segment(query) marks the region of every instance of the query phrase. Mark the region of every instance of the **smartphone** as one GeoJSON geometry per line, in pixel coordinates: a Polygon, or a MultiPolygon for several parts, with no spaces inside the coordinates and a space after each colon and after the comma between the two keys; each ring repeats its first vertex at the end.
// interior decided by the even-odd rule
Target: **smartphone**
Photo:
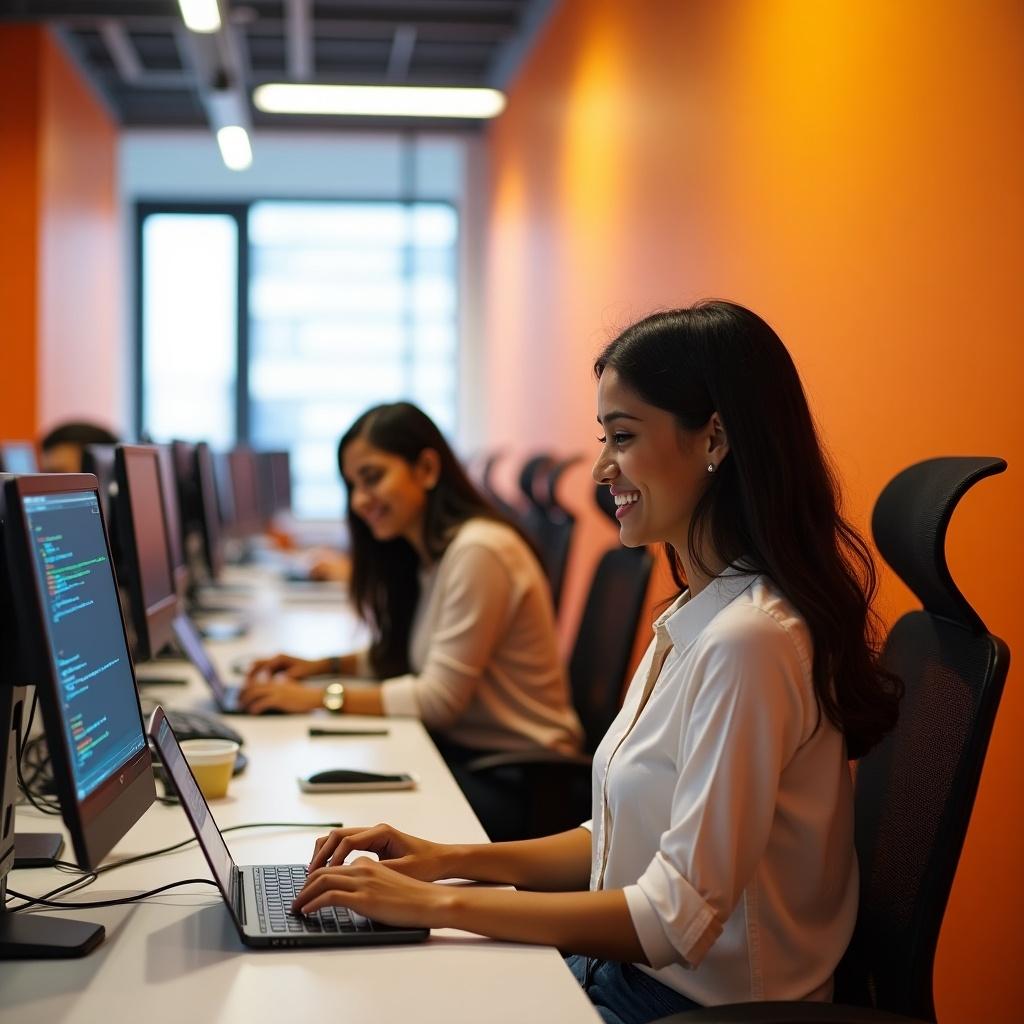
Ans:
{"type": "Polygon", "coordinates": [[[389,774],[343,769],[320,771],[298,779],[300,790],[309,793],[336,792],[356,792],[402,790],[412,789],[416,787],[415,777],[407,773],[389,774]]]}

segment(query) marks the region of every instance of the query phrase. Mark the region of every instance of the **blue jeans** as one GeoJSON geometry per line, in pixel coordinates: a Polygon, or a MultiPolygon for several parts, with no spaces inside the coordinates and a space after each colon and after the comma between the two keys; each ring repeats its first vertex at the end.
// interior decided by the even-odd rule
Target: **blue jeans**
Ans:
{"type": "Polygon", "coordinates": [[[565,960],[573,974],[583,987],[605,1024],[644,1024],[672,1014],[699,1008],[698,1004],[658,981],[632,964],[598,960],[573,954],[565,960]]]}

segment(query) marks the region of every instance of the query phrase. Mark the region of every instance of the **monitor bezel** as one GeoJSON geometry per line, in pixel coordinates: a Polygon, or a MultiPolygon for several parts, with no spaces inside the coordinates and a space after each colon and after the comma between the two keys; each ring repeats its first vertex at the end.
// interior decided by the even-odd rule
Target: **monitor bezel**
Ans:
{"type": "Polygon", "coordinates": [[[264,518],[259,483],[259,469],[255,452],[247,446],[237,445],[226,453],[225,459],[231,500],[233,530],[239,537],[246,537],[263,532],[264,518]],[[246,487],[246,481],[250,486],[246,487]]]}
{"type": "Polygon", "coordinates": [[[212,451],[207,442],[201,441],[194,444],[194,466],[198,520],[202,536],[205,560],[211,580],[216,581],[222,574],[224,567],[224,559],[216,479],[212,451]]]}
{"type": "MultiPolygon", "coordinates": [[[[9,574],[8,593],[19,630],[16,640],[18,678],[3,683],[35,686],[44,723],[57,795],[79,867],[93,869],[138,821],[156,798],[151,756],[147,744],[109,774],[108,778],[80,802],[77,796],[63,717],[59,710],[59,681],[44,623],[46,614],[32,558],[30,529],[24,505],[24,498],[91,491],[97,500],[105,549],[117,600],[117,578],[96,477],[91,474],[44,474],[6,478],[2,486],[3,547],[9,574]]],[[[117,603],[122,642],[132,680],[135,707],[143,740],[147,736],[122,609],[117,603]]]]}
{"type": "Polygon", "coordinates": [[[156,445],[161,475],[161,482],[164,505],[164,516],[168,546],[168,552],[175,590],[179,597],[187,591],[189,575],[178,478],[175,463],[175,457],[171,444],[156,445]]]}
{"type": "Polygon", "coordinates": [[[126,562],[124,575],[130,600],[132,621],[135,628],[136,649],[135,654],[137,661],[149,660],[173,638],[172,624],[178,609],[178,596],[168,542],[162,474],[156,447],[152,445],[118,445],[115,451],[115,477],[117,484],[116,502],[119,506],[117,517],[121,550],[126,562]],[[154,465],[159,492],[159,512],[163,526],[163,546],[170,592],[152,605],[146,604],[140,554],[140,539],[136,533],[132,505],[131,489],[128,480],[128,459],[149,458],[154,465]]]}

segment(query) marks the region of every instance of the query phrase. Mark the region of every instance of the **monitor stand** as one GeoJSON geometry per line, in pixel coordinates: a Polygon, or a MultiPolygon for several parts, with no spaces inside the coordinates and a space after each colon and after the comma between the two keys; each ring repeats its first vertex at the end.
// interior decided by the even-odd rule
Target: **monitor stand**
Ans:
{"type": "Polygon", "coordinates": [[[15,853],[14,813],[17,800],[17,755],[22,727],[26,688],[0,684],[0,960],[72,958],[86,955],[104,939],[105,931],[101,925],[6,909],[7,875],[14,861],[15,853]]]}
{"type": "Polygon", "coordinates": [[[46,867],[52,867],[64,848],[64,837],[57,833],[15,833],[15,857],[13,870],[46,867]]]}

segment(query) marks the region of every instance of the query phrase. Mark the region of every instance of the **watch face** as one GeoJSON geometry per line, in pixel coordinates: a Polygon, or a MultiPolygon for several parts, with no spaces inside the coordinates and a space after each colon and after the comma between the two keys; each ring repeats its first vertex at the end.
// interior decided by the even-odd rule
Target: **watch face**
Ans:
{"type": "Polygon", "coordinates": [[[344,703],[344,687],[340,684],[334,683],[327,686],[323,699],[323,703],[326,708],[333,712],[340,712],[344,703]]]}

